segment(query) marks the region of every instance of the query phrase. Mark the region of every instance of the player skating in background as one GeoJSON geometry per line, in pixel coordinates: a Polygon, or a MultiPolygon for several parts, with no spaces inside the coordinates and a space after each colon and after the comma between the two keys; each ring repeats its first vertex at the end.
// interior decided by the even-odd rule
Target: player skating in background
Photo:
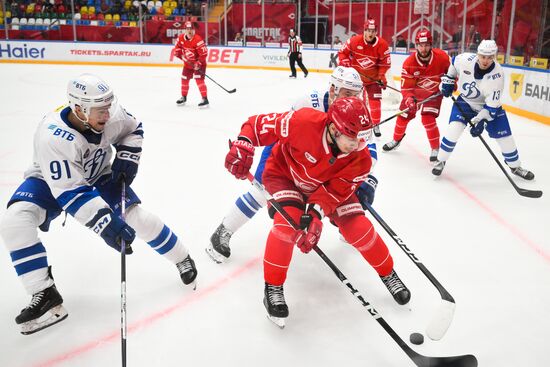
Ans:
{"type": "Polygon", "coordinates": [[[451,96],[457,83],[460,94],[451,112],[446,133],[442,139],[437,161],[432,171],[433,174],[439,176],[443,170],[467,124],[466,119],[471,121],[475,126],[471,128],[470,132],[473,137],[480,136],[485,128],[491,138],[495,139],[501,150],[505,162],[510,168],[513,173],[527,180],[534,180],[534,174],[530,171],[522,168],[516,144],[514,140],[506,113],[502,106],[501,101],[504,85],[504,72],[499,63],[495,60],[498,48],[494,40],[483,40],[478,47],[477,54],[464,53],[454,57],[447,73],[442,79],[442,92],[445,97],[451,96]]]}
{"type": "Polygon", "coordinates": [[[246,178],[253,161],[254,147],[275,144],[265,166],[263,177],[264,186],[295,222],[301,224],[303,230],[296,230],[288,224],[281,214],[270,208],[270,215],[274,218],[273,226],[268,237],[264,257],[264,304],[271,318],[280,326],[288,315],[288,308],[284,298],[283,287],[295,244],[306,254],[318,243],[323,226],[322,219],[326,216],[336,225],[347,242],[356,248],[369,264],[374,268],[397,303],[403,305],[410,301],[410,292],[397,275],[393,267],[393,260],[386,245],[365,215],[355,191],[368,178],[372,165],[369,150],[360,148],[371,132],[372,123],[363,101],[356,97],[344,97],[336,100],[329,108],[327,113],[308,108],[282,113],[263,114],[250,117],[243,125],[237,140],[232,143],[224,166],[238,179],[246,178]]]}
{"type": "MultiPolygon", "coordinates": [[[[252,185],[250,190],[239,197],[226,214],[220,224],[210,238],[210,242],[206,250],[213,260],[219,263],[225,261],[231,254],[229,243],[232,235],[247,222],[262,208],[267,204],[264,196],[252,185]]],[[[323,93],[313,90],[305,97],[293,103],[292,110],[296,110],[306,107],[312,108],[322,112],[327,112],[331,104],[340,97],[359,96],[362,89],[362,82],[357,71],[352,68],[339,66],[333,72],[330,78],[328,90],[323,93]]],[[[366,201],[372,204],[371,198],[378,182],[372,174],[368,182],[361,185],[358,191],[362,202],[366,201]]],[[[260,161],[255,173],[255,178],[261,183],[266,160],[270,156],[272,147],[268,146],[263,149],[260,161]]],[[[376,144],[371,140],[367,145],[374,165],[377,160],[376,144]]]]}
{"type": "Polygon", "coordinates": [[[8,202],[8,208],[0,223],[0,234],[9,252],[15,269],[28,294],[33,296],[31,302],[16,318],[23,334],[30,334],[59,322],[68,315],[62,304],[63,300],[56,288],[49,266],[45,247],[39,238],[37,229],[48,231],[50,222],[64,211],[99,235],[110,246],[120,252],[121,238],[127,245],[127,253],[132,254],[131,244],[136,234],[169,261],[176,265],[183,283],[190,284],[194,282],[197,272],[188,250],[173,232],[155,215],[139,207],[141,201],[129,186],[136,176],[142,148],[143,133],[142,124],[117,104],[112,90],[102,79],[90,74],[84,74],[68,82],[67,93],[69,104],[47,114],[39,124],[34,136],[33,163],[25,173],[25,179],[8,202]],[[121,181],[126,184],[126,222],[120,219],[121,181]],[[116,155],[111,165],[111,159],[113,155],[111,145],[116,148],[116,155]]]}
{"type": "Polygon", "coordinates": [[[204,40],[196,33],[191,22],[187,21],[185,24],[185,29],[184,33],[180,34],[173,50],[174,56],[180,59],[184,62],[181,78],[181,98],[175,102],[179,105],[184,105],[187,100],[187,96],[189,89],[189,84],[191,79],[195,80],[203,100],[197,105],[202,108],[208,106],[209,102],[207,96],[207,88],[205,82],[205,75],[207,63],[206,60],[208,51],[204,40]]]}
{"type": "Polygon", "coordinates": [[[373,131],[376,137],[381,136],[379,125],[381,117],[381,107],[382,91],[387,84],[386,73],[391,66],[390,50],[386,41],[377,35],[377,27],[374,19],[369,19],[364,24],[364,33],[361,35],[356,35],[352,37],[343,45],[338,54],[339,60],[339,65],[355,68],[361,76],[364,86],[364,99],[366,102],[368,97],[368,103],[374,127],[373,131]]]}
{"type": "MultiPolygon", "coordinates": [[[[432,37],[430,31],[424,30],[417,33],[415,42],[416,46],[416,52],[412,54],[404,61],[401,76],[401,91],[403,98],[401,104],[400,111],[408,107],[409,111],[397,117],[393,139],[382,147],[384,151],[391,151],[399,146],[404,136],[408,123],[415,117],[417,110],[417,102],[427,98],[439,92],[439,87],[442,75],[447,72],[450,64],[450,58],[444,51],[432,47],[432,37]]],[[[422,104],[420,108],[421,120],[428,138],[431,150],[430,161],[436,161],[439,148],[439,141],[440,135],[436,120],[439,115],[442,100],[442,96],[422,104]]]]}

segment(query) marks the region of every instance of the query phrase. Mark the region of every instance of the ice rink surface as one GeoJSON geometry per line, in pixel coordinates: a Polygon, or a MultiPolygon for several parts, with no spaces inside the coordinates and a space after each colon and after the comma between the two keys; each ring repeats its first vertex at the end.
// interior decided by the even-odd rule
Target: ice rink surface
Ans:
{"type": "MultiPolygon", "coordinates": [[[[210,237],[237,196],[249,190],[247,182],[235,180],[223,166],[229,138],[234,139],[248,115],[288,110],[293,100],[316,88],[325,91],[329,75],[313,73],[306,79],[288,80],[288,72],[271,71],[208,69],[209,75],[236,93],[229,95],[208,80],[210,109],[198,110],[200,98],[196,85],[192,82],[187,106],[175,106],[180,94],[180,68],[37,65],[0,65],[0,216],[32,158],[32,136],[41,116],[66,102],[65,90],[68,79],[84,72],[95,72],[111,84],[121,104],[145,125],[144,151],[138,175],[132,186],[150,211],[159,215],[185,242],[198,266],[198,290],[184,289],[175,267],[137,239],[127,260],[128,366],[396,366],[414,366],[408,357],[348,291],[314,252],[306,255],[296,250],[284,291],[291,312],[284,330],[278,329],[266,319],[263,299],[263,248],[271,224],[265,210],[233,236],[231,261],[217,266],[203,251],[210,237]]],[[[379,162],[375,169],[379,182],[374,208],[454,297],[457,305],[453,322],[444,339],[412,347],[419,353],[431,356],[475,354],[481,366],[549,366],[550,311],[550,148],[550,127],[509,113],[523,166],[537,175],[532,183],[514,178],[519,186],[546,192],[540,200],[519,197],[480,142],[465,132],[440,178],[432,176],[428,142],[419,119],[411,122],[399,150],[383,154],[380,147],[392,137],[394,120],[382,126],[383,137],[378,140],[379,162]]],[[[13,319],[30,300],[19,283],[4,245],[0,251],[0,366],[120,366],[120,257],[99,238],[69,217],[64,227],[60,216],[47,233],[41,233],[69,319],[31,336],[22,336],[13,319]]],[[[394,258],[396,270],[413,293],[409,306],[397,306],[373,270],[354,248],[340,241],[337,230],[327,222],[319,246],[406,342],[411,332],[423,332],[441,301],[435,288],[375,221],[394,258]]],[[[438,125],[444,134],[452,101],[446,99],[438,125]]],[[[502,157],[496,143],[488,139],[498,158],[502,157]]]]}

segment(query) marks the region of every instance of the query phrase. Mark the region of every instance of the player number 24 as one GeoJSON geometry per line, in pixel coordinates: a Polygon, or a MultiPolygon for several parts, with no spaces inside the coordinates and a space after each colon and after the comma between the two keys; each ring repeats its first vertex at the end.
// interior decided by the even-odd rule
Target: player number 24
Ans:
{"type": "Polygon", "coordinates": [[[51,161],[50,166],[50,170],[52,174],[51,178],[54,180],[59,180],[63,175],[63,170],[67,171],[66,172],[67,178],[69,179],[71,178],[71,174],[69,164],[67,160],[62,160],[64,161],[51,161]]]}

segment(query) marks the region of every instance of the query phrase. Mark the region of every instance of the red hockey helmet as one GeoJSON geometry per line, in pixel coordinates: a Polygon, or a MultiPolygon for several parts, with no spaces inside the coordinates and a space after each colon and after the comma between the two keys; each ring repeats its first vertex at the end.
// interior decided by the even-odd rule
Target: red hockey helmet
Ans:
{"type": "Polygon", "coordinates": [[[364,24],[364,30],[368,30],[367,29],[371,30],[375,30],[377,29],[375,20],[373,19],[368,19],[364,24]]]}
{"type": "Polygon", "coordinates": [[[432,36],[429,30],[422,30],[417,33],[415,40],[415,44],[424,43],[429,43],[431,46],[432,42],[432,36]]]}
{"type": "Polygon", "coordinates": [[[352,138],[362,138],[373,126],[369,114],[363,101],[356,97],[346,97],[344,98],[340,98],[333,102],[329,108],[328,115],[330,122],[334,123],[337,130],[343,134],[352,138]]]}
{"type": "Polygon", "coordinates": [[[186,21],[184,24],[184,28],[189,29],[189,28],[194,29],[193,25],[191,21],[186,21]]]}

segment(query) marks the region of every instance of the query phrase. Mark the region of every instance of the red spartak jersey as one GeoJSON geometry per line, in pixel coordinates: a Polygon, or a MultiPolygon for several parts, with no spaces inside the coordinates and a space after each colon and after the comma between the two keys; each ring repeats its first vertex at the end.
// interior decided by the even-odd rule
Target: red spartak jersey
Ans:
{"type": "Polygon", "coordinates": [[[310,108],[304,108],[297,111],[256,115],[249,118],[242,126],[240,135],[250,140],[254,146],[263,146],[277,143],[273,148],[270,158],[267,160],[264,172],[276,173],[291,180],[301,192],[308,196],[308,202],[320,205],[326,215],[332,214],[334,210],[352,195],[360,184],[366,180],[372,164],[369,149],[364,149],[347,154],[342,154],[334,158],[327,140],[327,128],[328,117],[326,113],[310,108]]]}
{"type": "Polygon", "coordinates": [[[422,63],[415,52],[404,61],[401,76],[401,91],[404,101],[408,96],[413,96],[420,100],[424,99],[438,92],[441,80],[441,76],[446,73],[450,65],[450,58],[442,49],[432,48],[431,57],[427,63],[422,63]]]}
{"type": "Polygon", "coordinates": [[[174,55],[184,61],[184,68],[194,69],[195,65],[198,60],[202,65],[200,66],[206,66],[206,59],[208,51],[205,43],[203,39],[198,35],[194,34],[192,38],[188,39],[184,33],[178,36],[178,39],[174,48],[174,55]]]}
{"type": "Polygon", "coordinates": [[[377,36],[373,44],[366,43],[363,35],[359,34],[352,37],[342,46],[338,53],[339,61],[339,65],[345,64],[349,62],[349,65],[358,71],[364,84],[366,85],[373,84],[383,76],[391,66],[391,61],[388,43],[383,39],[377,36]]]}

